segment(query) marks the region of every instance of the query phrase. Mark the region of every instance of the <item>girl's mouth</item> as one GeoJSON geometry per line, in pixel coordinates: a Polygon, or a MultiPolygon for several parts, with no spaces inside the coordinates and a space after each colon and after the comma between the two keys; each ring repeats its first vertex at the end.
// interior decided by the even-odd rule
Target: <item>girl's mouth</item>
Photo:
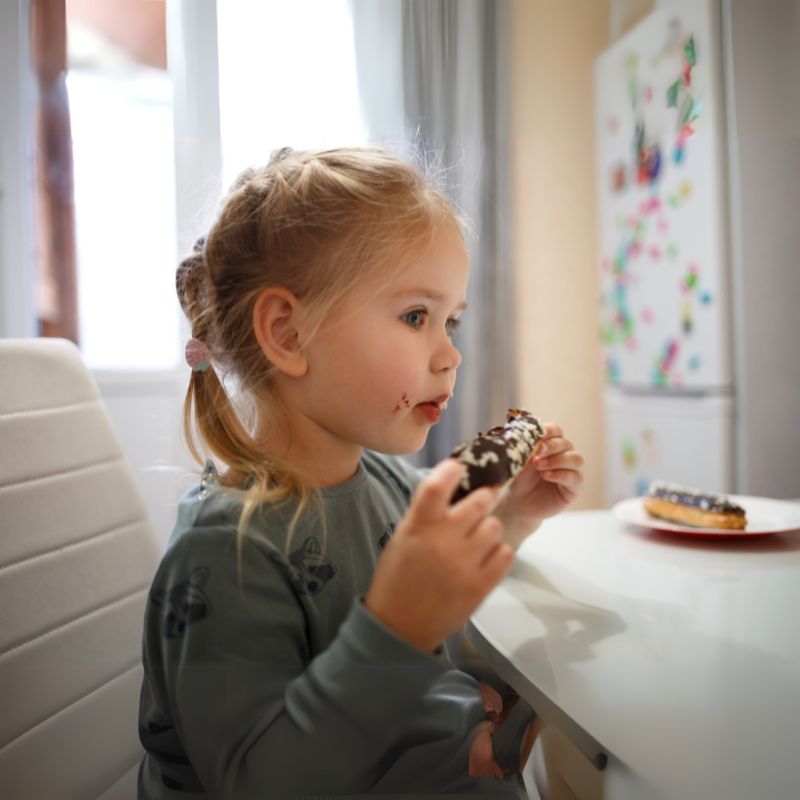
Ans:
{"type": "Polygon", "coordinates": [[[430,421],[435,423],[439,421],[443,407],[442,405],[436,402],[426,402],[418,404],[415,408],[420,411],[422,415],[426,417],[430,421]]]}
{"type": "Polygon", "coordinates": [[[442,413],[447,407],[447,403],[451,395],[443,394],[429,401],[417,404],[415,408],[419,409],[426,418],[432,422],[438,422],[442,413]]]}

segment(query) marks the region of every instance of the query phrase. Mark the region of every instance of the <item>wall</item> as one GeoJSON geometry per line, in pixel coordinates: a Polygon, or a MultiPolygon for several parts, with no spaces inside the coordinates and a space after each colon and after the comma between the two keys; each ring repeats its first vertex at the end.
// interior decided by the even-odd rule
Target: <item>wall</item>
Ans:
{"type": "Polygon", "coordinates": [[[609,45],[610,11],[608,0],[511,0],[512,175],[515,235],[513,244],[518,280],[519,404],[548,420],[557,420],[586,457],[585,484],[575,508],[603,506],[602,364],[598,332],[598,302],[599,292],[596,247],[595,180],[593,94],[593,60],[609,45]]]}
{"type": "Polygon", "coordinates": [[[737,418],[737,492],[783,498],[800,498],[800,427],[797,420],[800,409],[800,315],[796,312],[800,295],[800,226],[798,220],[800,197],[800,0],[772,0],[760,5],[749,0],[726,0],[722,3],[726,52],[726,72],[731,200],[731,242],[733,275],[735,375],[737,418]]]}
{"type": "Polygon", "coordinates": [[[0,96],[3,106],[0,122],[0,336],[17,338],[36,335],[35,298],[34,294],[33,179],[33,156],[34,104],[36,89],[30,63],[28,40],[29,0],[11,0],[0,4],[0,96]]]}

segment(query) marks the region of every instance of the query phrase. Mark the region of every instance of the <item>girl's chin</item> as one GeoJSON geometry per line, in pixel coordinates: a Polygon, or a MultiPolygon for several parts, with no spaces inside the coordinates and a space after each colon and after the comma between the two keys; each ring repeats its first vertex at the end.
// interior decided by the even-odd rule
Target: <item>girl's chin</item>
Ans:
{"type": "Polygon", "coordinates": [[[427,440],[429,429],[408,436],[400,437],[391,442],[384,442],[382,447],[378,448],[372,448],[389,455],[410,455],[419,452],[424,446],[427,440]]]}

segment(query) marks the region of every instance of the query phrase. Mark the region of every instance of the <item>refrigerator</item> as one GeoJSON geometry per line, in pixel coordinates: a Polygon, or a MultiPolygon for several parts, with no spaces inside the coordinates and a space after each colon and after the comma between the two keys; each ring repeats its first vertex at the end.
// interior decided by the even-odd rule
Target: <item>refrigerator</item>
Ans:
{"type": "Polygon", "coordinates": [[[735,423],[727,201],[724,93],[718,4],[704,0],[663,4],[598,58],[594,69],[600,286],[600,330],[605,368],[606,499],[610,502],[642,494],[653,479],[663,479],[725,494],[734,490],[735,423]]]}

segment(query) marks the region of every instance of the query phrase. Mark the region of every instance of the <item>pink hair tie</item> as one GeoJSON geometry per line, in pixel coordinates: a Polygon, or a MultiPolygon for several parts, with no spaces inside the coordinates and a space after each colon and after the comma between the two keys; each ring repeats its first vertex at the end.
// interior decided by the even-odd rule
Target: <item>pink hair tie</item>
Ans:
{"type": "Polygon", "coordinates": [[[210,353],[206,345],[202,340],[195,338],[191,338],[186,342],[185,353],[186,363],[195,371],[204,371],[209,368],[211,358],[210,353]]]}

